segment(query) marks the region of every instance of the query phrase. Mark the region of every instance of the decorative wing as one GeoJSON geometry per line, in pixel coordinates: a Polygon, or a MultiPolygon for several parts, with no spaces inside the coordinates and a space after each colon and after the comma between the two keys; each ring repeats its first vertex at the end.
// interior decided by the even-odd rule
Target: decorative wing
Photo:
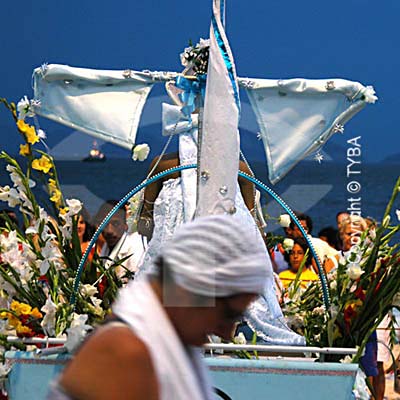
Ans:
{"type": "Polygon", "coordinates": [[[149,72],[93,70],[53,64],[43,66],[34,70],[33,79],[35,99],[40,101],[40,106],[35,106],[35,113],[88,134],[123,147],[129,149],[134,145],[138,126],[143,107],[154,83],[159,80],[171,79],[177,74],[149,72]]]}
{"type": "Polygon", "coordinates": [[[274,184],[283,177],[301,160],[321,147],[336,132],[342,130],[345,123],[364,107],[366,103],[374,103],[377,98],[372,87],[364,87],[362,84],[341,79],[317,80],[297,79],[280,80],[258,79],[239,79],[240,83],[246,90],[258,122],[266,154],[270,181],[274,184]]]}

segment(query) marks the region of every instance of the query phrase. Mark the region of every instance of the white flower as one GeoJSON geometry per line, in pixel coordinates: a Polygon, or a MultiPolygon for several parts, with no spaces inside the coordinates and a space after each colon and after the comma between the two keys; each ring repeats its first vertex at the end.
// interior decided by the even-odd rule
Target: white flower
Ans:
{"type": "Polygon", "coordinates": [[[362,95],[363,94],[365,98],[365,102],[374,104],[378,98],[375,94],[376,94],[375,90],[374,90],[373,86],[367,86],[363,91],[362,95]]]}
{"type": "Polygon", "coordinates": [[[180,55],[181,65],[185,67],[187,67],[189,63],[186,57],[187,52],[185,51],[189,48],[185,48],[184,53],[183,51],[180,55]]]}
{"type": "Polygon", "coordinates": [[[352,356],[348,355],[346,355],[342,360],[341,358],[340,363],[352,363],[352,356]]]}
{"type": "Polygon", "coordinates": [[[247,342],[245,337],[242,331],[238,335],[233,338],[233,342],[236,344],[241,345],[245,345],[247,342]]]}
{"type": "Polygon", "coordinates": [[[150,150],[150,148],[148,144],[144,143],[145,144],[140,144],[135,146],[133,150],[132,158],[135,162],[137,160],[142,161],[146,160],[149,154],[150,150]]]}
{"type": "Polygon", "coordinates": [[[200,40],[198,44],[197,43],[196,48],[202,49],[205,48],[210,47],[210,39],[206,39],[200,38],[200,40]]]}
{"type": "Polygon", "coordinates": [[[290,227],[289,226],[291,222],[291,219],[289,215],[287,214],[283,214],[279,216],[278,221],[280,225],[284,228],[290,227]]]}
{"type": "Polygon", "coordinates": [[[37,135],[40,139],[44,139],[43,140],[47,138],[47,136],[45,132],[46,131],[41,130],[43,129],[38,129],[37,131],[37,135]]]}
{"type": "Polygon", "coordinates": [[[67,341],[65,345],[69,352],[72,353],[78,346],[82,341],[86,334],[88,330],[92,329],[92,327],[86,324],[87,318],[88,320],[88,315],[84,314],[80,315],[80,314],[73,313],[73,319],[70,326],[67,330],[67,341]]]}
{"type": "Polygon", "coordinates": [[[351,280],[356,280],[360,278],[360,277],[364,272],[359,265],[354,263],[350,263],[346,270],[346,273],[351,280]]]}
{"type": "Polygon", "coordinates": [[[368,233],[369,236],[372,241],[376,239],[376,232],[375,228],[371,228],[368,233]]]}
{"type": "Polygon", "coordinates": [[[7,377],[7,376],[11,370],[11,366],[7,364],[0,363],[0,388],[3,389],[4,384],[7,377]]]}
{"type": "Polygon", "coordinates": [[[318,315],[324,315],[325,313],[325,308],[322,306],[318,307],[315,307],[312,312],[313,314],[318,315]]]}
{"type": "Polygon", "coordinates": [[[18,102],[17,107],[18,115],[18,119],[23,120],[27,117],[32,117],[36,114],[32,111],[31,106],[31,101],[26,97],[28,96],[25,96],[18,102]]]}
{"type": "Polygon", "coordinates": [[[396,213],[397,218],[399,221],[400,223],[400,210],[396,209],[395,213],[396,213]]]}
{"type": "Polygon", "coordinates": [[[67,205],[69,210],[68,213],[71,216],[78,214],[81,210],[82,208],[82,204],[79,200],[75,199],[67,199],[66,202],[67,205]]]}
{"type": "Polygon", "coordinates": [[[49,260],[45,260],[47,259],[43,260],[39,260],[37,261],[39,270],[41,275],[45,275],[50,267],[50,265],[49,260]]]}
{"type": "Polygon", "coordinates": [[[332,290],[336,290],[337,288],[337,282],[336,280],[332,280],[330,283],[330,287],[332,290]]]}
{"type": "Polygon", "coordinates": [[[290,327],[294,328],[294,329],[303,327],[304,323],[304,321],[303,317],[297,314],[298,315],[292,315],[287,317],[287,322],[290,327]]]}
{"type": "Polygon", "coordinates": [[[93,313],[94,314],[100,317],[104,317],[104,313],[105,313],[102,307],[101,306],[102,300],[92,296],[90,299],[93,305],[92,307],[92,305],[88,303],[88,307],[93,313]]]}
{"type": "Polygon", "coordinates": [[[57,245],[50,240],[48,240],[45,245],[41,250],[41,253],[44,259],[42,260],[38,260],[38,267],[40,270],[41,275],[45,275],[50,267],[50,263],[53,262],[55,263],[58,262],[62,255],[57,245]]]}
{"type": "Polygon", "coordinates": [[[91,297],[98,293],[98,291],[96,287],[92,285],[88,284],[84,284],[80,286],[80,292],[83,297],[91,297]]]}
{"type": "Polygon", "coordinates": [[[282,241],[282,246],[285,252],[290,252],[293,248],[294,244],[294,240],[290,238],[285,238],[283,242],[282,241]]]}
{"type": "Polygon", "coordinates": [[[45,315],[42,320],[41,325],[48,336],[54,336],[55,334],[56,313],[57,307],[53,302],[50,297],[48,297],[45,304],[41,309],[41,311],[46,314],[45,315]]]}
{"type": "Polygon", "coordinates": [[[0,186],[0,201],[4,201],[4,202],[8,201],[9,197],[10,187],[7,185],[3,187],[0,186]]]}
{"type": "Polygon", "coordinates": [[[1,199],[8,202],[8,206],[12,208],[16,207],[17,205],[21,204],[20,194],[19,193],[16,189],[12,188],[10,189],[7,185],[4,189],[8,188],[9,190],[0,191],[1,199]]]}
{"type": "Polygon", "coordinates": [[[396,293],[392,301],[392,305],[396,307],[400,307],[400,293],[396,293]]]}

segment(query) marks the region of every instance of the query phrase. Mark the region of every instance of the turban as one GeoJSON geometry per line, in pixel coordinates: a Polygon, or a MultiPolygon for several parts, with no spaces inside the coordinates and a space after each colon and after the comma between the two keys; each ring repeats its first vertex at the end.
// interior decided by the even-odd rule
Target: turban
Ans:
{"type": "Polygon", "coordinates": [[[199,218],[183,225],[178,229],[170,241],[165,244],[160,253],[176,284],[193,293],[210,297],[224,297],[242,293],[252,293],[259,294],[263,293],[267,277],[272,275],[270,261],[265,246],[256,227],[243,226],[240,219],[230,215],[215,215],[199,218]]]}

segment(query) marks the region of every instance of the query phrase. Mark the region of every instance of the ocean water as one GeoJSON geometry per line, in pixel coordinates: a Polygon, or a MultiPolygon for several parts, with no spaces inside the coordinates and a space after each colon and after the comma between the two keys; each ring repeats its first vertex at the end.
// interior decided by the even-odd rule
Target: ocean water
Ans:
{"type": "MultiPolygon", "coordinates": [[[[260,162],[250,163],[257,178],[272,188],[277,194],[281,196],[292,209],[307,213],[311,216],[314,224],[314,234],[324,227],[335,224],[335,217],[337,212],[345,210],[353,204],[353,209],[359,209],[362,214],[380,220],[392,192],[393,186],[400,173],[400,165],[390,164],[362,164],[360,168],[360,174],[347,176],[346,165],[332,162],[303,162],[299,164],[280,182],[275,185],[270,185],[267,178],[267,170],[265,164],[260,162]],[[348,185],[355,181],[359,183],[359,193],[350,193],[348,185]]],[[[109,158],[103,163],[91,163],[79,161],[58,161],[56,164],[60,181],[66,198],[78,198],[83,201],[90,214],[94,215],[102,203],[106,200],[121,198],[144,179],[149,165],[149,160],[143,163],[134,162],[129,159],[115,159],[109,158]]],[[[273,217],[277,217],[282,211],[275,201],[264,194],[261,198],[265,211],[273,217]]],[[[10,184],[4,165],[0,165],[0,185],[10,184]]],[[[269,219],[267,230],[279,232],[279,228],[274,219],[269,219]]],[[[44,193],[39,190],[38,197],[44,202],[46,197],[44,193]]],[[[400,198],[394,208],[400,209],[400,198]]],[[[358,189],[357,185],[349,188],[358,189]]],[[[39,185],[39,189],[44,186],[39,185]]]]}

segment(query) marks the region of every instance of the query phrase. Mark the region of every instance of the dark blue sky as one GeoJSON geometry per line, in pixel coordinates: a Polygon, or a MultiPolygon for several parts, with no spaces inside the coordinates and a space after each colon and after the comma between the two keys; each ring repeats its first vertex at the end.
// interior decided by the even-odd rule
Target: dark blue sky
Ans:
{"type": "MultiPolygon", "coordinates": [[[[340,0],[327,2],[314,0],[249,1],[227,0],[227,32],[234,54],[239,76],[271,78],[342,78],[359,81],[365,85],[373,85],[380,100],[374,105],[368,106],[347,125],[344,137],[333,139],[343,146],[348,138],[362,135],[364,155],[367,159],[376,161],[400,151],[398,129],[400,124],[398,75],[400,71],[399,38],[400,1],[396,0],[340,0]]],[[[195,42],[200,36],[208,37],[212,0],[192,2],[178,0],[168,1],[43,0],[37,1],[21,0],[16,2],[2,1],[0,7],[1,40],[0,45],[0,96],[16,101],[24,95],[32,96],[31,83],[31,71],[44,62],[103,69],[123,69],[180,70],[179,54],[191,38],[195,42]]],[[[0,148],[12,151],[17,147],[10,118],[4,110],[0,110],[0,148]]],[[[48,133],[50,141],[58,141],[68,130],[52,125],[48,133]]]]}

